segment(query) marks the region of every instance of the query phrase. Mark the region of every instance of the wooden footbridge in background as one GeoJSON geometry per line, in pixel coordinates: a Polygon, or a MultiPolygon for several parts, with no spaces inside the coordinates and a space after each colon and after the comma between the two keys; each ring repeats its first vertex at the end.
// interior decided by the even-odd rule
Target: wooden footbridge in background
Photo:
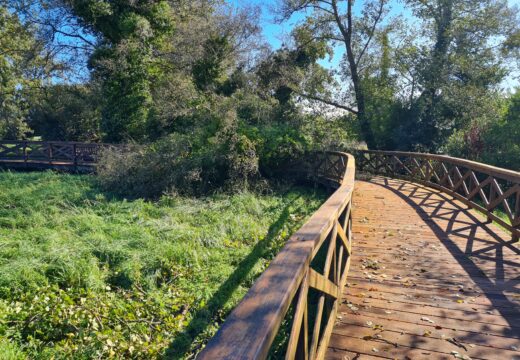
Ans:
{"type": "Polygon", "coordinates": [[[520,359],[520,243],[520,173],[446,156],[397,152],[361,151],[355,154],[329,153],[314,164],[316,181],[338,188],[301,229],[290,238],[286,245],[226,320],[216,335],[199,355],[199,359],[357,359],[520,359]],[[359,180],[355,180],[356,162],[359,180]]]}
{"type": "Polygon", "coordinates": [[[102,150],[114,146],[106,144],[56,141],[32,141],[4,140],[0,142],[0,166],[5,168],[39,170],[52,169],[79,172],[92,172],[97,164],[99,155],[102,150]]]}
{"type": "MultiPolygon", "coordinates": [[[[447,156],[401,152],[359,151],[353,155],[337,152],[322,154],[301,166],[311,179],[335,190],[328,199],[290,239],[223,324],[218,332],[199,355],[198,359],[256,359],[275,358],[298,359],[465,359],[520,360],[520,173],[447,156]]],[[[3,141],[0,145],[0,166],[35,169],[51,168],[78,171],[94,169],[101,151],[110,145],[55,142],[3,141]]]]}

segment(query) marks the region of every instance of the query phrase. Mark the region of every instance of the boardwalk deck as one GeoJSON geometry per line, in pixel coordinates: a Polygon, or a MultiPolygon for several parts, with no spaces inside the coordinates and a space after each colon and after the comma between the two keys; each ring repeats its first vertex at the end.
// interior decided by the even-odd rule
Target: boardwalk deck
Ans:
{"type": "Polygon", "coordinates": [[[427,187],[405,181],[376,177],[368,181],[357,181],[354,196],[354,234],[353,253],[348,282],[326,357],[332,359],[371,359],[380,358],[403,359],[520,359],[520,251],[518,243],[513,243],[509,233],[494,225],[486,223],[486,218],[445,194],[427,187]]]}

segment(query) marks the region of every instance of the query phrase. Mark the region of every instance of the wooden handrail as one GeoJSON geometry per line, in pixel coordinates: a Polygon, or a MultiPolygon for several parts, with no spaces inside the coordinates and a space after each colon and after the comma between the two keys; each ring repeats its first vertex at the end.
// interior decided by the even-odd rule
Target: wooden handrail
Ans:
{"type": "Polygon", "coordinates": [[[58,167],[71,168],[76,170],[80,167],[85,168],[94,168],[97,164],[100,151],[113,145],[106,144],[73,142],[55,141],[36,141],[14,140],[4,140],[0,142],[0,163],[8,166],[29,167],[37,166],[41,168],[54,168],[58,167]]]}
{"type": "Polygon", "coordinates": [[[442,155],[392,151],[372,151],[364,150],[356,153],[359,170],[387,176],[406,178],[440,190],[458,199],[467,205],[485,214],[489,221],[494,221],[511,232],[514,240],[518,240],[520,236],[520,173],[515,171],[500,168],[468,160],[442,155]],[[506,216],[506,220],[499,216],[497,210],[506,216]]]}
{"type": "Polygon", "coordinates": [[[265,359],[268,355],[276,335],[290,308],[292,321],[286,353],[286,358],[320,359],[324,356],[336,317],[336,313],[341,299],[342,290],[345,285],[350,264],[351,244],[351,200],[354,187],[355,161],[353,155],[330,151],[316,166],[316,177],[329,185],[334,185],[337,189],[328,199],[296,233],[292,235],[283,248],[229,316],[216,334],[197,358],[202,359],[265,359]],[[311,291],[314,295],[313,304],[309,301],[311,291]],[[309,311],[309,306],[315,306],[314,311],[309,311]]]}

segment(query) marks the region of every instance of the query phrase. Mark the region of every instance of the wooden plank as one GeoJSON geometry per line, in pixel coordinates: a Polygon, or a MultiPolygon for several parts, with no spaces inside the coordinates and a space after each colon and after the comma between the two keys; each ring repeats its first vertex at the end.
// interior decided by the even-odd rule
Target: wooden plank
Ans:
{"type": "Polygon", "coordinates": [[[448,355],[453,359],[452,352],[455,351],[470,358],[495,360],[498,359],[513,359],[520,354],[519,352],[509,349],[499,349],[460,341],[458,337],[451,341],[437,338],[428,335],[424,336],[427,331],[431,333],[436,330],[425,330],[422,335],[394,332],[396,331],[378,331],[371,328],[360,326],[349,325],[336,327],[336,332],[331,341],[331,345],[340,348],[350,349],[356,342],[359,346],[373,348],[390,357],[403,359],[409,356],[410,352],[415,353],[418,351],[428,352],[435,356],[448,355]]]}
{"type": "Polygon", "coordinates": [[[520,269],[519,253],[514,251],[505,231],[492,224],[483,224],[484,217],[470,214],[459,202],[447,199],[443,194],[422,185],[376,177],[370,182],[357,182],[353,200],[355,229],[352,247],[353,253],[348,285],[344,290],[345,301],[341,303],[326,358],[357,357],[452,359],[451,350],[473,358],[504,359],[520,355],[514,348],[520,348],[520,280],[518,276],[520,269]],[[474,345],[466,351],[442,338],[441,334],[474,345]],[[496,248],[502,249],[498,258],[495,252],[496,248]],[[366,266],[373,263],[378,265],[374,269],[366,266]],[[381,333],[382,340],[372,336],[381,333]],[[475,257],[468,258],[468,253],[475,253],[475,257]],[[407,277],[413,285],[406,286],[407,277]],[[468,242],[472,244],[468,251],[468,242]]]}

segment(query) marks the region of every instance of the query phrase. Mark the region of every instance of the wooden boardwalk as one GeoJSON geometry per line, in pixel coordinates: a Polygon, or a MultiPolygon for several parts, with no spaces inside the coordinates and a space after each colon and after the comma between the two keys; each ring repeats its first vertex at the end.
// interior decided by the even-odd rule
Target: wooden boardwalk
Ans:
{"type": "Polygon", "coordinates": [[[368,181],[357,181],[355,190],[353,210],[353,256],[347,283],[326,358],[335,359],[376,359],[380,358],[401,359],[520,359],[520,244],[511,242],[511,235],[493,224],[486,223],[486,218],[445,194],[427,187],[400,180],[376,177],[368,181]]]}

